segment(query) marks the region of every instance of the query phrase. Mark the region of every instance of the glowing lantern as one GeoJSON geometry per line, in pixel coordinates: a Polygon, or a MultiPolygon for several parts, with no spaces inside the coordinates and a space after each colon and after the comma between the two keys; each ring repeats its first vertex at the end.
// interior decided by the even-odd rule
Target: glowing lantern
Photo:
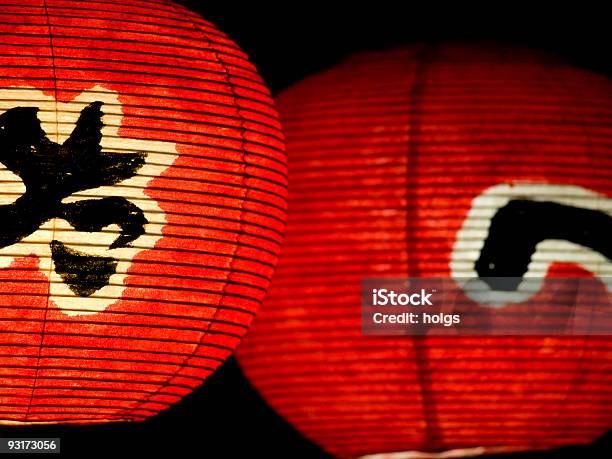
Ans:
{"type": "Polygon", "coordinates": [[[287,137],[292,182],[288,231],[275,282],[254,327],[237,354],[247,376],[268,402],[300,431],[328,451],[343,458],[391,452],[383,457],[425,457],[416,452],[455,451],[457,455],[548,447],[591,442],[612,426],[612,340],[605,337],[558,336],[540,337],[491,336],[403,337],[362,336],[360,322],[360,283],[365,277],[468,277],[508,275],[515,270],[551,276],[583,275],[610,276],[612,193],[612,146],[611,142],[612,86],[607,78],[572,67],[535,52],[498,48],[421,46],[355,55],[333,68],[296,84],[278,98],[287,137]],[[596,212],[598,220],[569,218],[544,228],[557,205],[568,217],[570,208],[596,212]],[[518,200],[542,206],[538,213],[516,213],[517,219],[500,223],[518,200]],[[541,234],[535,253],[525,259],[518,234],[541,234]]]}
{"type": "Polygon", "coordinates": [[[3,21],[0,27],[0,249],[0,423],[97,422],[145,419],[175,402],[198,385],[233,351],[248,327],[264,295],[274,268],[285,221],[286,171],[283,142],[275,109],[266,88],[245,55],[210,23],[170,1],[83,2],[30,0],[2,6],[3,21]]]}

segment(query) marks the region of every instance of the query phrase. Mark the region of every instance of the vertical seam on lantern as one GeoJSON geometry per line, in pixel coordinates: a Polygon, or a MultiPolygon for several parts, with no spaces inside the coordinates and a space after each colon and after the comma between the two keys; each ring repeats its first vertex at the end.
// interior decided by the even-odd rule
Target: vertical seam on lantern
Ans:
{"type": "MultiPolygon", "coordinates": [[[[415,178],[417,172],[415,167],[418,162],[418,143],[415,139],[415,134],[421,123],[417,109],[421,104],[426,78],[427,67],[431,62],[431,57],[435,49],[435,45],[425,44],[417,53],[417,63],[414,73],[414,78],[409,95],[409,105],[408,109],[411,114],[408,124],[408,145],[406,159],[406,251],[407,258],[406,263],[408,278],[416,275],[416,266],[413,247],[415,240],[412,226],[415,221],[417,200],[413,199],[410,204],[411,191],[416,189],[414,182],[411,178],[415,178]],[[414,206],[412,211],[410,205],[414,206]]],[[[424,426],[424,443],[432,442],[437,446],[440,436],[435,434],[439,429],[437,421],[434,417],[433,400],[428,394],[430,391],[425,390],[426,383],[424,351],[426,337],[417,337],[413,340],[416,371],[423,412],[424,426]]]]}
{"type": "MultiPolygon", "coordinates": [[[[44,313],[37,358],[36,362],[35,373],[28,405],[24,417],[24,422],[27,422],[29,418],[37,382],[39,377],[40,363],[42,352],[47,322],[47,317],[49,309],[51,292],[51,285],[52,261],[50,257],[49,262],[49,266],[47,274],[48,278],[48,289],[46,299],[45,311],[44,313]]],[[[59,143],[58,101],[57,100],[58,95],[55,58],[54,53],[52,32],[47,5],[47,1],[43,0],[48,33],[51,58],[54,91],[54,95],[56,134],[56,142],[59,143]]],[[[55,235],[55,219],[52,219],[52,236],[51,240],[53,240],[55,235]]]]}
{"type": "MultiPolygon", "coordinates": [[[[246,138],[245,120],[238,104],[238,96],[234,86],[231,82],[229,68],[214,49],[210,38],[206,32],[201,26],[189,21],[189,23],[196,31],[200,31],[209,45],[211,51],[216,60],[223,70],[225,80],[232,94],[236,108],[236,112],[240,121],[240,129],[242,164],[243,170],[242,179],[242,183],[245,187],[244,195],[240,202],[239,230],[235,245],[228,264],[229,270],[225,283],[221,291],[220,297],[218,305],[221,306],[226,294],[228,284],[242,235],[244,212],[244,201],[248,196],[248,190],[245,179],[246,171],[246,155],[244,150],[245,146],[246,138]]],[[[197,353],[206,338],[210,335],[210,331],[220,309],[218,306],[212,316],[206,329],[202,331],[200,338],[191,354],[185,357],[180,364],[178,369],[171,375],[155,390],[142,400],[136,403],[134,407],[124,409],[119,413],[127,415],[132,414],[141,407],[150,401],[164,389],[172,385],[174,378],[179,377],[179,373],[197,353]]],[[[173,4],[172,8],[177,8],[173,4]]]]}

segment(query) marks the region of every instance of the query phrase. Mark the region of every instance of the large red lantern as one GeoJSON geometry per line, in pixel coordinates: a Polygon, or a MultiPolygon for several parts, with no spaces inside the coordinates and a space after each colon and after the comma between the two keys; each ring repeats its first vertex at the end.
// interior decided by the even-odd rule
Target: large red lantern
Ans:
{"type": "Polygon", "coordinates": [[[210,23],[170,1],[149,2],[129,0],[119,2],[31,0],[2,5],[0,31],[0,333],[0,424],[142,420],[171,405],[202,382],[233,350],[246,331],[266,291],[276,260],[285,220],[286,170],[283,139],[272,100],[252,64],[236,45],[210,23]]]}
{"type": "MultiPolygon", "coordinates": [[[[609,234],[612,190],[612,86],[608,78],[573,67],[534,51],[452,45],[423,46],[354,55],[331,69],[301,81],[277,99],[286,131],[292,180],[288,232],[273,287],[238,356],[247,376],[270,404],[306,436],[341,458],[380,453],[399,453],[398,458],[451,450],[458,454],[543,448],[591,442],[612,426],[612,341],[604,336],[452,336],[402,337],[362,336],[360,321],[361,280],[372,277],[472,277],[494,214],[513,198],[557,203],[595,210],[601,215],[604,227],[587,228],[587,222],[569,221],[566,225],[579,229],[576,237],[568,235],[563,225],[556,225],[526,267],[547,276],[610,276],[610,253],[609,234]]],[[[524,218],[519,225],[537,224],[524,218]]],[[[520,225],[505,228],[520,233],[520,225]]]]}

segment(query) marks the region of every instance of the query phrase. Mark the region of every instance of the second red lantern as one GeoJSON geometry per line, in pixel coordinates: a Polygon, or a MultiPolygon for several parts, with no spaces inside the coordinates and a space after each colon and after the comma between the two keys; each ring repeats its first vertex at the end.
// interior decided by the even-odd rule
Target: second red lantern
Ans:
{"type": "MultiPolygon", "coordinates": [[[[563,64],[540,53],[502,48],[439,47],[419,46],[358,55],[287,90],[278,99],[287,134],[292,177],[291,211],[285,249],[273,287],[260,317],[238,355],[246,374],[270,404],[303,433],[332,453],[345,458],[377,453],[463,449],[467,452],[544,448],[592,441],[612,426],[611,339],[573,336],[525,337],[373,337],[360,334],[360,283],[363,278],[380,276],[460,278],[473,276],[477,269],[497,269],[494,263],[478,266],[493,215],[512,199],[553,202],[597,211],[609,219],[612,193],[612,148],[611,144],[612,88],[607,78],[563,64]]],[[[610,275],[609,242],[590,233],[580,242],[562,228],[537,249],[524,271],[546,275],[610,275]]]]}

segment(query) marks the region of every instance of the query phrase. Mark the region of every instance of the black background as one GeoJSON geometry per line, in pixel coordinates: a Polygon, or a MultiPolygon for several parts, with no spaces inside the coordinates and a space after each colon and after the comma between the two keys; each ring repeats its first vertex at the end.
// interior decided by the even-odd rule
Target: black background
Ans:
{"type": "MultiPolygon", "coordinates": [[[[446,41],[499,42],[546,49],[579,66],[612,76],[611,42],[612,30],[608,23],[609,13],[603,9],[592,9],[583,4],[566,6],[561,4],[539,9],[508,2],[490,2],[495,7],[474,6],[470,8],[428,2],[426,8],[415,2],[332,3],[288,2],[281,6],[272,3],[250,2],[246,4],[226,2],[181,1],[230,35],[249,54],[274,94],[311,73],[329,66],[351,52],[413,42],[441,42],[446,41]]],[[[134,454],[141,458],[153,454],[176,458],[321,458],[328,457],[313,444],[304,439],[270,409],[243,377],[234,360],[230,360],[200,388],[177,405],[144,423],[79,427],[75,426],[0,427],[0,436],[23,437],[62,437],[62,456],[87,457],[91,454],[120,457],[134,454]]],[[[498,456],[512,459],[591,458],[612,458],[612,436],[608,435],[593,445],[545,452],[498,456]]]]}

